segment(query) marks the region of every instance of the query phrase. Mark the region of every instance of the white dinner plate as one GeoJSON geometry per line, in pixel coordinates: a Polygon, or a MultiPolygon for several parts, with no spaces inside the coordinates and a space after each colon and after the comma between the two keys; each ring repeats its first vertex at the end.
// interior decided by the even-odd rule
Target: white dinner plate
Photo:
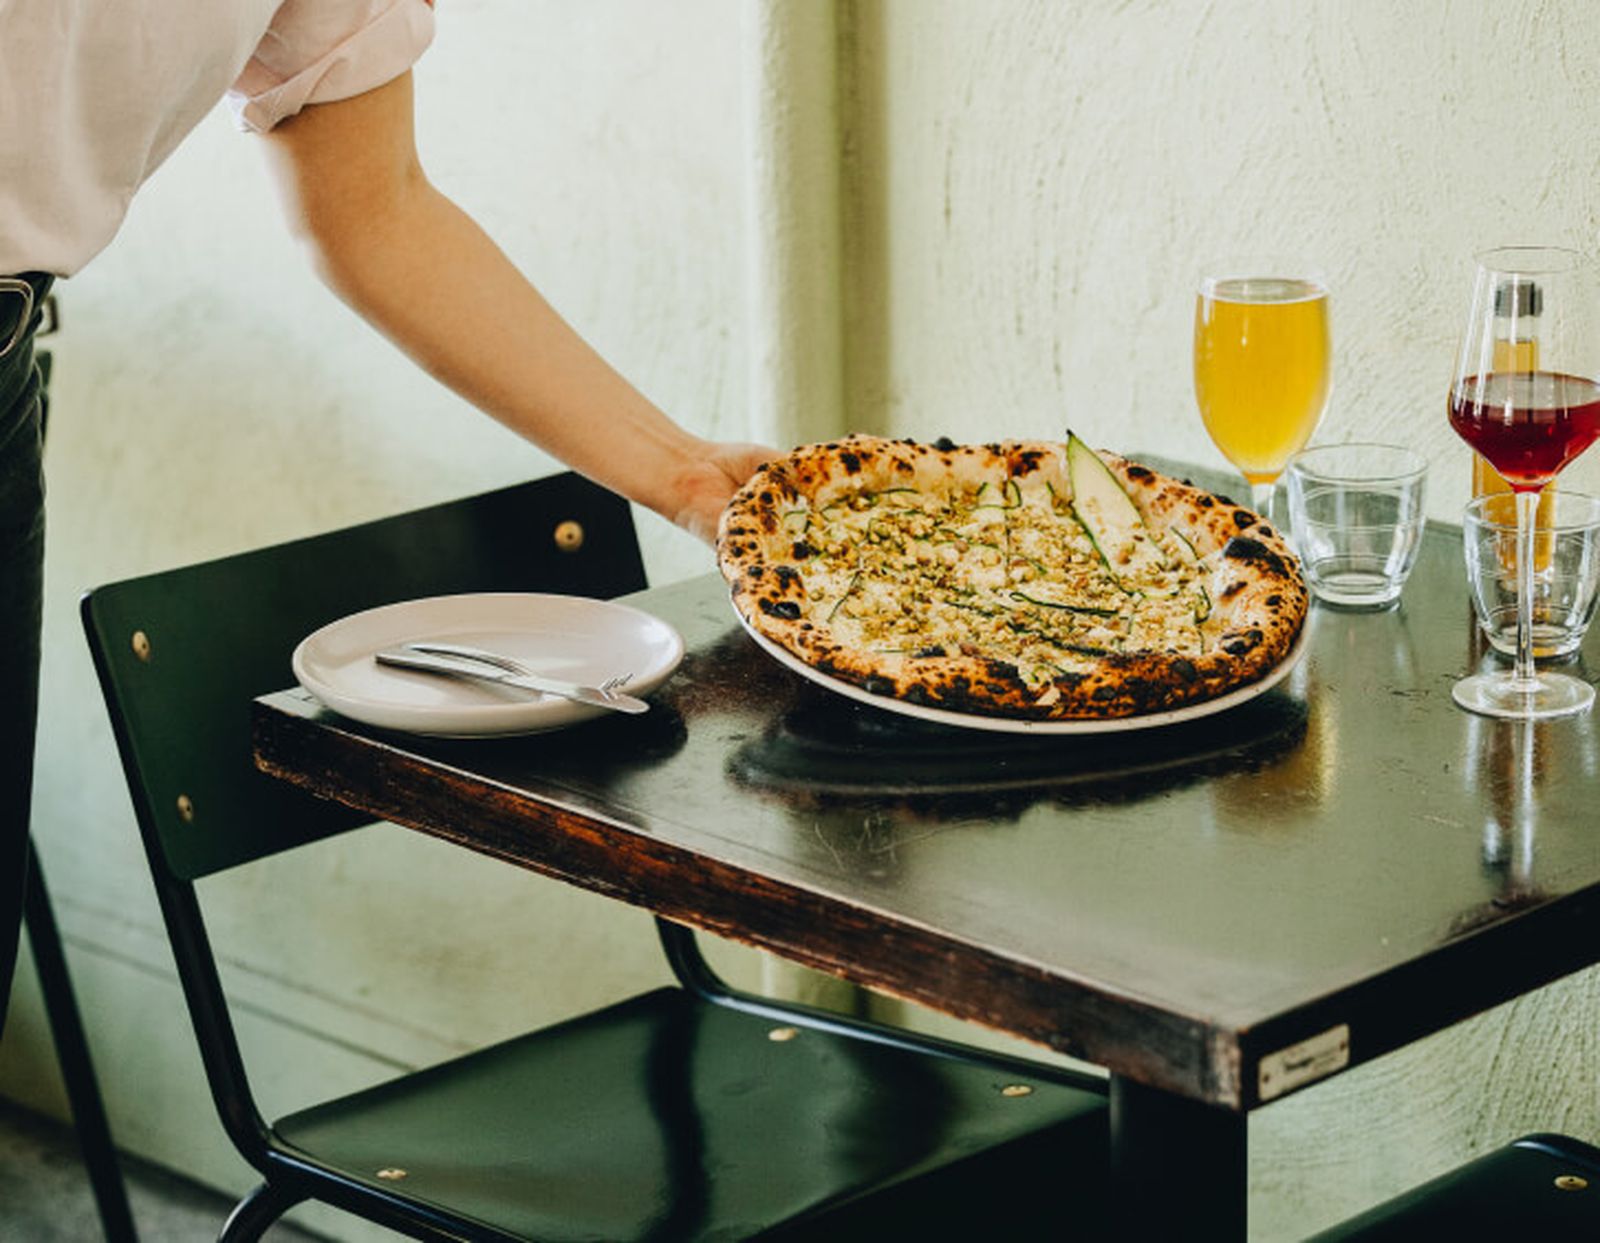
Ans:
{"type": "Polygon", "coordinates": [[[624,689],[641,698],[660,685],[682,660],[683,640],[672,626],[639,610],[613,602],[553,594],[487,593],[421,598],[380,607],[340,618],[303,639],[292,655],[292,668],[300,684],[326,706],[357,721],[384,728],[440,736],[475,737],[519,734],[549,730],[607,714],[608,710],[550,695],[378,665],[373,654],[386,647],[426,640],[460,643],[506,654],[554,678],[592,685],[623,672],[633,675],[624,689]]]}
{"type": "Polygon", "coordinates": [[[1219,697],[1168,711],[1101,720],[1036,721],[968,713],[916,704],[869,692],[860,687],[817,670],[757,631],[734,609],[742,625],[761,648],[785,666],[812,681],[846,697],[891,712],[963,728],[1026,734],[1052,735],[1097,734],[1154,728],[1201,718],[1233,708],[1271,690],[1293,669],[1306,647],[1308,627],[1304,627],[1287,656],[1263,678],[1219,697]]]}

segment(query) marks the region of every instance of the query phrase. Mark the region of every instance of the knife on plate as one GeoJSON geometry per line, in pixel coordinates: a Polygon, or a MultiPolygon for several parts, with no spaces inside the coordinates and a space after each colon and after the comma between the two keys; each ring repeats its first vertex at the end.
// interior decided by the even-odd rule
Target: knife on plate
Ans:
{"type": "Polygon", "coordinates": [[[642,713],[650,709],[647,702],[619,691],[604,691],[597,687],[581,685],[526,672],[515,673],[498,669],[466,659],[418,651],[409,647],[393,647],[374,652],[374,659],[381,664],[452,677],[489,682],[557,696],[589,705],[632,714],[642,713]]]}

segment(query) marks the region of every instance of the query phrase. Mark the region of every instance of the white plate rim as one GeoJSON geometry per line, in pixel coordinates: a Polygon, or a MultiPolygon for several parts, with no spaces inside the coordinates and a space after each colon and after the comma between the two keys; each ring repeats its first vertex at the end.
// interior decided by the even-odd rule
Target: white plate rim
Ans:
{"type": "MultiPolygon", "coordinates": [[[[636,676],[627,689],[640,698],[650,693],[677,669],[685,653],[684,639],[674,626],[651,613],[618,601],[558,593],[524,592],[473,592],[409,598],[347,614],[304,636],[291,655],[291,668],[299,684],[325,706],[354,720],[377,727],[428,736],[466,738],[505,737],[544,732],[608,714],[606,709],[551,697],[506,704],[465,704],[446,709],[426,709],[348,692],[320,677],[311,666],[312,653],[346,628],[368,626],[381,616],[433,609],[518,608],[534,609],[558,601],[561,608],[577,608],[622,615],[667,641],[667,656],[636,676]],[[429,721],[455,720],[458,725],[430,727],[429,721]]],[[[408,640],[405,631],[380,641],[378,647],[408,640]]],[[[413,638],[437,631],[431,628],[413,631],[413,638]]]]}
{"type": "Polygon", "coordinates": [[[954,727],[1007,733],[1057,735],[1090,735],[1150,729],[1195,720],[1229,710],[1270,691],[1284,679],[1302,657],[1308,642],[1309,626],[1303,622],[1299,635],[1282,661],[1260,679],[1215,698],[1161,712],[1101,720],[1037,721],[975,714],[911,703],[872,693],[860,687],[817,670],[752,627],[748,619],[735,606],[734,611],[744,629],[763,650],[791,670],[817,684],[853,700],[889,711],[954,727]]]}

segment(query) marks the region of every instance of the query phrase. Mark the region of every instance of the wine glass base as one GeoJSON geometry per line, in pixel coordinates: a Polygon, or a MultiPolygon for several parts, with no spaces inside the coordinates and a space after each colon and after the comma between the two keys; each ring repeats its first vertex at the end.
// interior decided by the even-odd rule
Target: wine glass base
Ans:
{"type": "Polygon", "coordinates": [[[1508,672],[1477,674],[1457,681],[1451,694],[1457,704],[1468,711],[1495,718],[1523,720],[1547,719],[1583,713],[1591,709],[1595,699],[1595,688],[1587,681],[1565,674],[1540,671],[1530,683],[1524,683],[1508,672]]]}

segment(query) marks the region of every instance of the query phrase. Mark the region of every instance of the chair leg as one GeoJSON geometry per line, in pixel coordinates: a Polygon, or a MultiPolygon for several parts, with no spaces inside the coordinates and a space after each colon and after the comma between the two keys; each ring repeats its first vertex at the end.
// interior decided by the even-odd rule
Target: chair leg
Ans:
{"type": "Polygon", "coordinates": [[[257,1243],[263,1233],[287,1211],[308,1197],[269,1182],[263,1182],[238,1203],[230,1215],[218,1237],[218,1243],[257,1243]]]}
{"type": "Polygon", "coordinates": [[[36,850],[29,839],[24,899],[24,919],[77,1137],[107,1243],[136,1243],[137,1236],[124,1182],[67,967],[64,950],[36,850]]]}

